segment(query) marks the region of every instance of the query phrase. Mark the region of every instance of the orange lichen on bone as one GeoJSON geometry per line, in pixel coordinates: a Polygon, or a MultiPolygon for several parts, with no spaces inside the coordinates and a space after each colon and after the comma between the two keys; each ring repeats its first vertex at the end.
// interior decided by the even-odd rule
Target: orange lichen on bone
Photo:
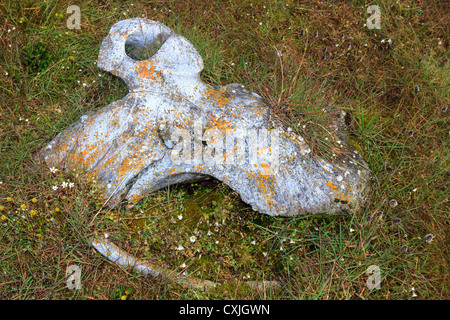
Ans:
{"type": "Polygon", "coordinates": [[[230,102],[230,98],[226,97],[226,91],[224,90],[219,91],[211,88],[206,91],[206,96],[214,101],[218,103],[218,105],[222,108],[227,104],[230,102]]]}
{"type": "Polygon", "coordinates": [[[270,206],[271,206],[275,203],[274,198],[275,191],[274,186],[275,182],[272,176],[263,174],[259,172],[249,171],[247,171],[247,173],[248,179],[253,181],[256,187],[257,187],[261,194],[265,196],[265,202],[270,206]]]}
{"type": "Polygon", "coordinates": [[[152,80],[156,81],[157,80],[162,76],[156,72],[155,69],[155,65],[154,61],[150,60],[151,61],[141,61],[137,62],[136,67],[136,71],[138,78],[152,80]]]}
{"type": "Polygon", "coordinates": [[[341,192],[337,197],[339,200],[344,201],[350,202],[351,199],[347,197],[341,192]]]}
{"type": "Polygon", "coordinates": [[[227,134],[227,130],[233,130],[234,128],[231,123],[231,122],[227,120],[222,118],[218,118],[217,116],[213,114],[209,114],[209,120],[205,128],[206,130],[211,129],[218,129],[224,136],[227,134]]]}
{"type": "Polygon", "coordinates": [[[337,185],[336,187],[331,181],[329,181],[325,184],[332,190],[336,190],[337,189],[337,185]]]}

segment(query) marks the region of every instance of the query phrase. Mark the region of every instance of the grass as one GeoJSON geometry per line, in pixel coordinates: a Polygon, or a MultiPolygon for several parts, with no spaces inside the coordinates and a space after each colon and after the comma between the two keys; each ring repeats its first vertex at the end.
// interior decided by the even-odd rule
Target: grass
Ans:
{"type": "Polygon", "coordinates": [[[0,6],[0,106],[0,285],[1,299],[384,299],[449,299],[449,220],[448,213],[449,167],[448,136],[449,110],[448,12],[445,1],[414,2],[406,0],[378,2],[381,12],[381,29],[369,29],[365,26],[369,1],[302,2],[284,1],[154,1],[125,3],[118,1],[84,1],[81,5],[81,29],[68,29],[66,25],[68,1],[4,1],[0,6]],[[124,96],[128,90],[122,81],[95,67],[101,41],[115,22],[129,17],[144,17],[162,22],[192,42],[204,59],[203,81],[216,86],[237,82],[266,98],[278,119],[306,138],[314,153],[332,159],[340,156],[336,139],[325,129],[333,118],[333,110],[345,110],[350,141],[364,156],[374,176],[372,192],[365,207],[350,216],[281,218],[266,217],[252,211],[227,187],[215,181],[201,185],[175,186],[156,193],[131,210],[104,208],[99,196],[97,184],[81,172],[52,171],[33,157],[54,136],[89,110],[97,110],[124,96]],[[222,286],[210,292],[190,290],[161,278],[148,277],[113,265],[97,253],[88,243],[90,235],[108,233],[125,248],[145,258],[157,260],[171,269],[222,282],[222,286]],[[282,285],[279,290],[255,291],[240,285],[249,275],[251,279],[277,279],[282,285]],[[66,286],[66,270],[71,264],[81,267],[81,290],[69,290],[66,286]],[[382,281],[379,289],[370,290],[366,284],[368,267],[379,266],[382,281]],[[185,250],[173,250],[181,244],[185,250]]]}

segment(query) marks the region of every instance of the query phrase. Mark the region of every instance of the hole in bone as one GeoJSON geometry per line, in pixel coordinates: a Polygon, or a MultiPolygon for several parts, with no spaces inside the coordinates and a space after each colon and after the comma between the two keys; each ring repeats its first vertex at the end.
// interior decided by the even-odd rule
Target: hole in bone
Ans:
{"type": "Polygon", "coordinates": [[[128,56],[133,59],[139,61],[147,60],[151,58],[160,48],[169,37],[171,35],[163,32],[155,33],[139,31],[128,37],[125,43],[125,51],[128,56]]]}

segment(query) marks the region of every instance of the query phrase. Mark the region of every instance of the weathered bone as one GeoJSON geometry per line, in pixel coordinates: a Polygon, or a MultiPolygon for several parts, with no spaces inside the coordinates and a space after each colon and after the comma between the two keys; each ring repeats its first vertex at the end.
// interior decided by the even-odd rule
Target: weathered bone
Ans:
{"type": "MultiPolygon", "coordinates": [[[[160,23],[143,19],[128,19],[116,23],[102,43],[98,60],[98,67],[123,79],[129,87],[129,93],[123,98],[98,111],[88,113],[62,132],[41,151],[45,161],[51,166],[59,165],[69,168],[84,166],[103,187],[103,195],[111,206],[117,204],[124,197],[131,206],[151,192],[172,184],[195,181],[211,177],[221,180],[240,194],[241,198],[255,210],[265,214],[290,216],[321,213],[330,214],[357,209],[364,199],[369,173],[361,157],[354,153],[351,160],[341,164],[329,163],[312,154],[302,137],[284,130],[271,119],[270,110],[259,95],[248,91],[238,84],[231,84],[224,87],[213,87],[200,81],[199,73],[203,68],[202,58],[188,41],[160,23]],[[149,60],[136,61],[125,54],[126,42],[137,52],[150,45],[155,53],[149,60]]],[[[129,266],[148,274],[166,276],[182,284],[201,289],[216,287],[215,283],[177,274],[131,256],[106,239],[93,237],[91,244],[108,259],[120,265],[129,266]]],[[[260,282],[256,286],[278,287],[278,282],[260,282]]]]}
{"type": "Polygon", "coordinates": [[[63,164],[66,168],[84,166],[104,188],[103,194],[112,206],[124,197],[131,206],[151,192],[176,183],[190,182],[213,177],[223,182],[239,193],[243,201],[251,205],[254,210],[270,215],[296,216],[301,214],[334,213],[355,210],[363,201],[369,176],[362,158],[356,154],[356,158],[341,164],[329,163],[312,154],[302,137],[286,130],[271,120],[270,109],[259,95],[248,91],[238,84],[231,84],[224,87],[213,87],[201,81],[199,74],[203,67],[203,62],[193,45],[166,26],[146,19],[128,19],[116,23],[102,43],[98,59],[98,67],[123,79],[129,88],[129,93],[123,98],[98,111],[86,114],[60,134],[41,151],[49,165],[63,164]],[[125,43],[138,50],[153,44],[154,55],[147,60],[139,61],[130,58],[125,51],[125,43]]]}

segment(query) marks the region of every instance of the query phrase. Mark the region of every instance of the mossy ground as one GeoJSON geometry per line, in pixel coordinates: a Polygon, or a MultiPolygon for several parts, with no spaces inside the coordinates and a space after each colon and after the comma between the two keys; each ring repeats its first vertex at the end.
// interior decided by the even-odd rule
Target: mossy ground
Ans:
{"type": "MultiPolygon", "coordinates": [[[[113,230],[109,239],[126,251],[143,260],[150,261],[170,272],[174,271],[180,274],[188,274],[204,280],[209,280],[219,284],[217,292],[233,290],[248,291],[244,284],[249,281],[284,281],[287,274],[291,276],[301,271],[298,257],[305,253],[305,235],[313,227],[316,231],[320,224],[325,223],[328,229],[334,233],[339,232],[340,223],[347,218],[342,215],[330,216],[326,214],[306,217],[288,218],[262,215],[254,211],[240,199],[239,195],[224,184],[214,179],[198,183],[176,185],[157,192],[130,209],[116,210],[107,215],[108,225],[103,231],[97,230],[98,235],[109,229],[113,230]]],[[[317,250],[317,246],[313,245],[306,248],[306,252],[317,250]]]]}
{"type": "Polygon", "coordinates": [[[184,272],[206,280],[223,283],[237,281],[275,279],[283,268],[281,251],[288,251],[291,259],[298,254],[294,245],[300,231],[297,226],[285,230],[279,236],[269,236],[261,229],[286,219],[263,216],[255,212],[247,205],[240,200],[239,195],[220,182],[213,181],[208,188],[203,184],[180,185],[173,188],[161,191],[129,211],[121,214],[115,220],[123,225],[122,231],[129,236],[124,246],[131,249],[140,246],[144,251],[135,253],[144,259],[152,259],[157,254],[168,270],[176,269],[180,273],[184,272]]]}

